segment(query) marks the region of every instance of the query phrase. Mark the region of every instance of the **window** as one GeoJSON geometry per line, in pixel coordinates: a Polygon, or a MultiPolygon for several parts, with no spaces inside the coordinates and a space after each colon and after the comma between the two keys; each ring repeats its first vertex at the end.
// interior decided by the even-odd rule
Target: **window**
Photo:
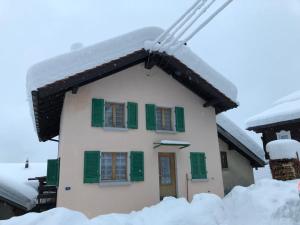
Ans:
{"type": "Polygon", "coordinates": [[[222,169],[227,169],[228,168],[227,153],[227,152],[222,151],[220,152],[221,154],[221,161],[222,169]]]}
{"type": "Polygon", "coordinates": [[[291,139],[291,135],[290,131],[287,131],[283,130],[281,131],[276,133],[277,137],[277,139],[291,139]]]}
{"type": "Polygon", "coordinates": [[[171,131],[173,130],[172,115],[172,108],[170,108],[156,107],[156,129],[159,130],[171,131]]]}
{"type": "Polygon", "coordinates": [[[126,181],[127,179],[127,154],[126,152],[120,153],[122,152],[117,153],[113,152],[105,152],[101,154],[101,181],[126,181]]]}
{"type": "Polygon", "coordinates": [[[105,102],[105,127],[121,128],[125,128],[125,104],[123,103],[119,103],[105,102]]]}

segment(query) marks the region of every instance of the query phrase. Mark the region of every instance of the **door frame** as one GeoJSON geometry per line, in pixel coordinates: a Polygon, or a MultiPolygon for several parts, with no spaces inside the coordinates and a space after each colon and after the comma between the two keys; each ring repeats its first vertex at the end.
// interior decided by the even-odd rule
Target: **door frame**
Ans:
{"type": "Polygon", "coordinates": [[[177,164],[177,153],[174,151],[158,151],[157,159],[158,161],[158,177],[159,193],[159,197],[160,201],[163,199],[160,199],[160,162],[159,160],[160,154],[173,154],[174,158],[174,169],[175,177],[174,175],[175,179],[175,190],[176,196],[173,197],[178,198],[178,181],[177,164]]]}

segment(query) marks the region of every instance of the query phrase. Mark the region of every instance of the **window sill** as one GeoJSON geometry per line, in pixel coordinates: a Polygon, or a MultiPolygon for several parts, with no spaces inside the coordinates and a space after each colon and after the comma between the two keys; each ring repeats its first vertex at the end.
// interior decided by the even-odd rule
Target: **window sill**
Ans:
{"type": "Polygon", "coordinates": [[[207,178],[203,179],[191,179],[191,182],[207,182],[210,180],[207,178]]]}
{"type": "Polygon", "coordinates": [[[159,133],[163,133],[176,134],[177,132],[173,130],[172,131],[170,130],[171,131],[167,130],[157,130],[154,132],[159,133]]]}
{"type": "Polygon", "coordinates": [[[127,131],[130,129],[126,128],[122,128],[108,127],[104,127],[103,130],[108,131],[127,131]]]}
{"type": "Polygon", "coordinates": [[[105,187],[120,186],[127,186],[131,185],[131,182],[127,181],[100,181],[99,186],[101,187],[105,187]]]}

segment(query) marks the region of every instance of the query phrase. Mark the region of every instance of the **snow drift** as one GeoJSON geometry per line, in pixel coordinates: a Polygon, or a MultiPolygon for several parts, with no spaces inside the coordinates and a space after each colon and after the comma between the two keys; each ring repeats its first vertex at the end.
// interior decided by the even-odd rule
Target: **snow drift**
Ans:
{"type": "Polygon", "coordinates": [[[259,181],[257,184],[246,187],[237,186],[223,199],[213,194],[206,193],[195,195],[191,203],[189,203],[184,199],[166,198],[158,204],[151,207],[147,207],[142,210],[128,214],[112,214],[100,216],[92,219],[89,219],[80,213],[62,208],[57,208],[40,214],[32,213],[5,221],[0,222],[0,225],[92,225],[187,225],[284,225],[293,225],[300,224],[300,202],[297,189],[297,181],[284,182],[268,179],[259,181]]]}

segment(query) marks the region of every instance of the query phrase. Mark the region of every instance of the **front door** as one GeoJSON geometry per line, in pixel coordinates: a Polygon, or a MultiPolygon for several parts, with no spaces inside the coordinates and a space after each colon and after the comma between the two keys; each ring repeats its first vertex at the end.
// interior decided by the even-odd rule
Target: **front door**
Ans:
{"type": "Polygon", "coordinates": [[[175,159],[175,153],[158,153],[159,163],[159,175],[160,193],[160,197],[161,201],[164,197],[168,196],[171,196],[176,197],[176,180],[175,159]]]}

